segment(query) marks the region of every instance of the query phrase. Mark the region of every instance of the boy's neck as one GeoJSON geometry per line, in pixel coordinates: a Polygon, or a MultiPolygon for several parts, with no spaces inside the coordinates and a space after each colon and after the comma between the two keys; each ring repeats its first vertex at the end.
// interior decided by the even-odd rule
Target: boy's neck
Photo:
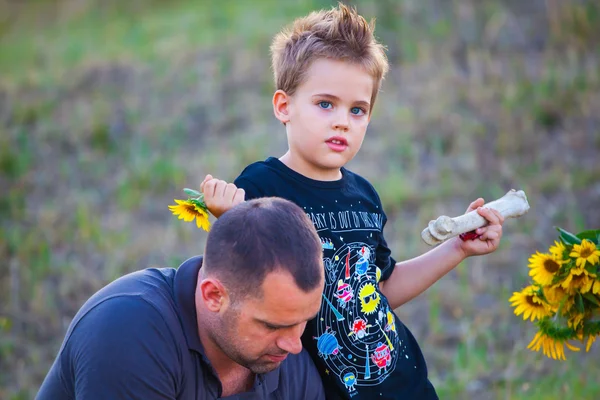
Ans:
{"type": "Polygon", "coordinates": [[[305,161],[300,161],[291,154],[289,150],[284,155],[279,158],[280,161],[289,168],[298,173],[308,178],[319,181],[336,181],[342,179],[341,169],[337,168],[327,169],[318,167],[305,161]]]}

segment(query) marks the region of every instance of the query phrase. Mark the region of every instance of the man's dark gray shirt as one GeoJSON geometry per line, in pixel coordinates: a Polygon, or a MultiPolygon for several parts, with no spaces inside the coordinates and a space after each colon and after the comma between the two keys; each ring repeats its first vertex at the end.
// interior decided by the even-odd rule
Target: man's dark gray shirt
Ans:
{"type": "MultiPolygon", "coordinates": [[[[71,323],[57,357],[42,385],[37,400],[52,400],[73,399],[84,400],[107,399],[115,400],[128,399],[152,400],[165,399],[200,400],[221,398],[222,390],[221,383],[205,354],[198,335],[195,299],[197,276],[203,259],[199,256],[187,260],[178,268],[148,269],[132,273],[116,280],[99,291],[84,304],[71,323]]],[[[304,350],[298,355],[289,355],[278,369],[263,375],[257,375],[254,386],[250,391],[224,398],[229,399],[251,399],[312,400],[325,398],[320,377],[308,354],[304,350]]]]}

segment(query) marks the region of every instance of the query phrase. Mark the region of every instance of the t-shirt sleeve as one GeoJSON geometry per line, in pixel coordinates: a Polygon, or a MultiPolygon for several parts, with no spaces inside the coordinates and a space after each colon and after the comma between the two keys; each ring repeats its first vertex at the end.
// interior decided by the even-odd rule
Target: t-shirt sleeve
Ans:
{"type": "Polygon", "coordinates": [[[376,264],[381,270],[381,276],[380,280],[383,281],[387,280],[391,275],[395,267],[396,261],[391,255],[391,251],[388,246],[382,234],[380,234],[380,237],[376,252],[376,264]]]}
{"type": "Polygon", "coordinates": [[[265,197],[263,193],[260,190],[257,185],[256,185],[250,180],[242,175],[241,175],[233,182],[237,187],[244,189],[245,193],[245,200],[251,200],[256,198],[265,197]]]}
{"type": "Polygon", "coordinates": [[[310,356],[306,350],[302,350],[300,354],[288,357],[285,367],[280,376],[286,382],[280,382],[279,388],[286,388],[283,398],[287,399],[306,400],[323,400],[326,398],[322,380],[317,369],[310,356]]]}
{"type": "Polygon", "coordinates": [[[71,388],[76,400],[115,399],[171,400],[176,398],[181,381],[181,356],[174,338],[168,326],[158,311],[144,300],[136,296],[121,296],[105,300],[87,313],[76,325],[67,339],[50,373],[39,392],[37,400],[56,399],[55,395],[57,387],[71,388]]]}
{"type": "Polygon", "coordinates": [[[391,255],[391,251],[388,246],[383,233],[385,226],[387,222],[387,217],[384,212],[382,222],[382,230],[379,235],[379,238],[376,251],[376,259],[375,264],[380,268],[381,272],[381,276],[380,280],[383,281],[387,280],[391,275],[395,267],[396,261],[391,255]]]}

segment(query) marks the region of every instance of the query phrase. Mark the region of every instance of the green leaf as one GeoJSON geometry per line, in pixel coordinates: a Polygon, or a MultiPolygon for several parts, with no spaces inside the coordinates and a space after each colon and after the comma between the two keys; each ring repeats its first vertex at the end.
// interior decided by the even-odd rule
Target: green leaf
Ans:
{"type": "Polygon", "coordinates": [[[202,194],[201,193],[195,190],[187,188],[184,188],[183,190],[188,196],[193,197],[198,197],[202,194]]]}
{"type": "Polygon", "coordinates": [[[583,300],[581,293],[577,293],[575,296],[575,305],[578,312],[582,313],[586,312],[585,311],[583,300]]]}
{"type": "Polygon", "coordinates": [[[598,241],[600,237],[600,230],[589,230],[578,233],[576,236],[581,239],[587,239],[593,242],[594,244],[598,245],[598,241]]]}
{"type": "Polygon", "coordinates": [[[560,239],[565,243],[569,245],[580,244],[581,244],[582,240],[580,238],[573,234],[558,227],[556,227],[560,234],[560,239]]]}
{"type": "Polygon", "coordinates": [[[596,296],[589,292],[583,294],[583,297],[597,306],[600,307],[600,302],[596,296]]]}

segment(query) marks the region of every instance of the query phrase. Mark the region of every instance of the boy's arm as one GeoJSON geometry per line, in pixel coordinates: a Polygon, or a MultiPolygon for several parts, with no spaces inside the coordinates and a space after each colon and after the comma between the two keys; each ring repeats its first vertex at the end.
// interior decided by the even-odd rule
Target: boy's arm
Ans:
{"type": "Polygon", "coordinates": [[[396,263],[395,267],[388,280],[380,282],[380,290],[387,298],[390,306],[394,309],[414,298],[423,292],[456,266],[468,256],[488,254],[496,250],[499,244],[502,234],[502,226],[504,219],[498,211],[480,207],[484,204],[483,199],[478,199],[471,204],[467,210],[469,212],[476,209],[480,215],[488,221],[488,225],[475,231],[480,235],[479,239],[463,241],[457,237],[443,243],[437,247],[418,257],[405,261],[396,263]]]}
{"type": "Polygon", "coordinates": [[[215,178],[209,174],[204,179],[200,186],[200,190],[204,195],[204,201],[209,211],[217,218],[227,211],[245,200],[245,192],[243,188],[238,188],[235,184],[226,182],[215,178]]]}

